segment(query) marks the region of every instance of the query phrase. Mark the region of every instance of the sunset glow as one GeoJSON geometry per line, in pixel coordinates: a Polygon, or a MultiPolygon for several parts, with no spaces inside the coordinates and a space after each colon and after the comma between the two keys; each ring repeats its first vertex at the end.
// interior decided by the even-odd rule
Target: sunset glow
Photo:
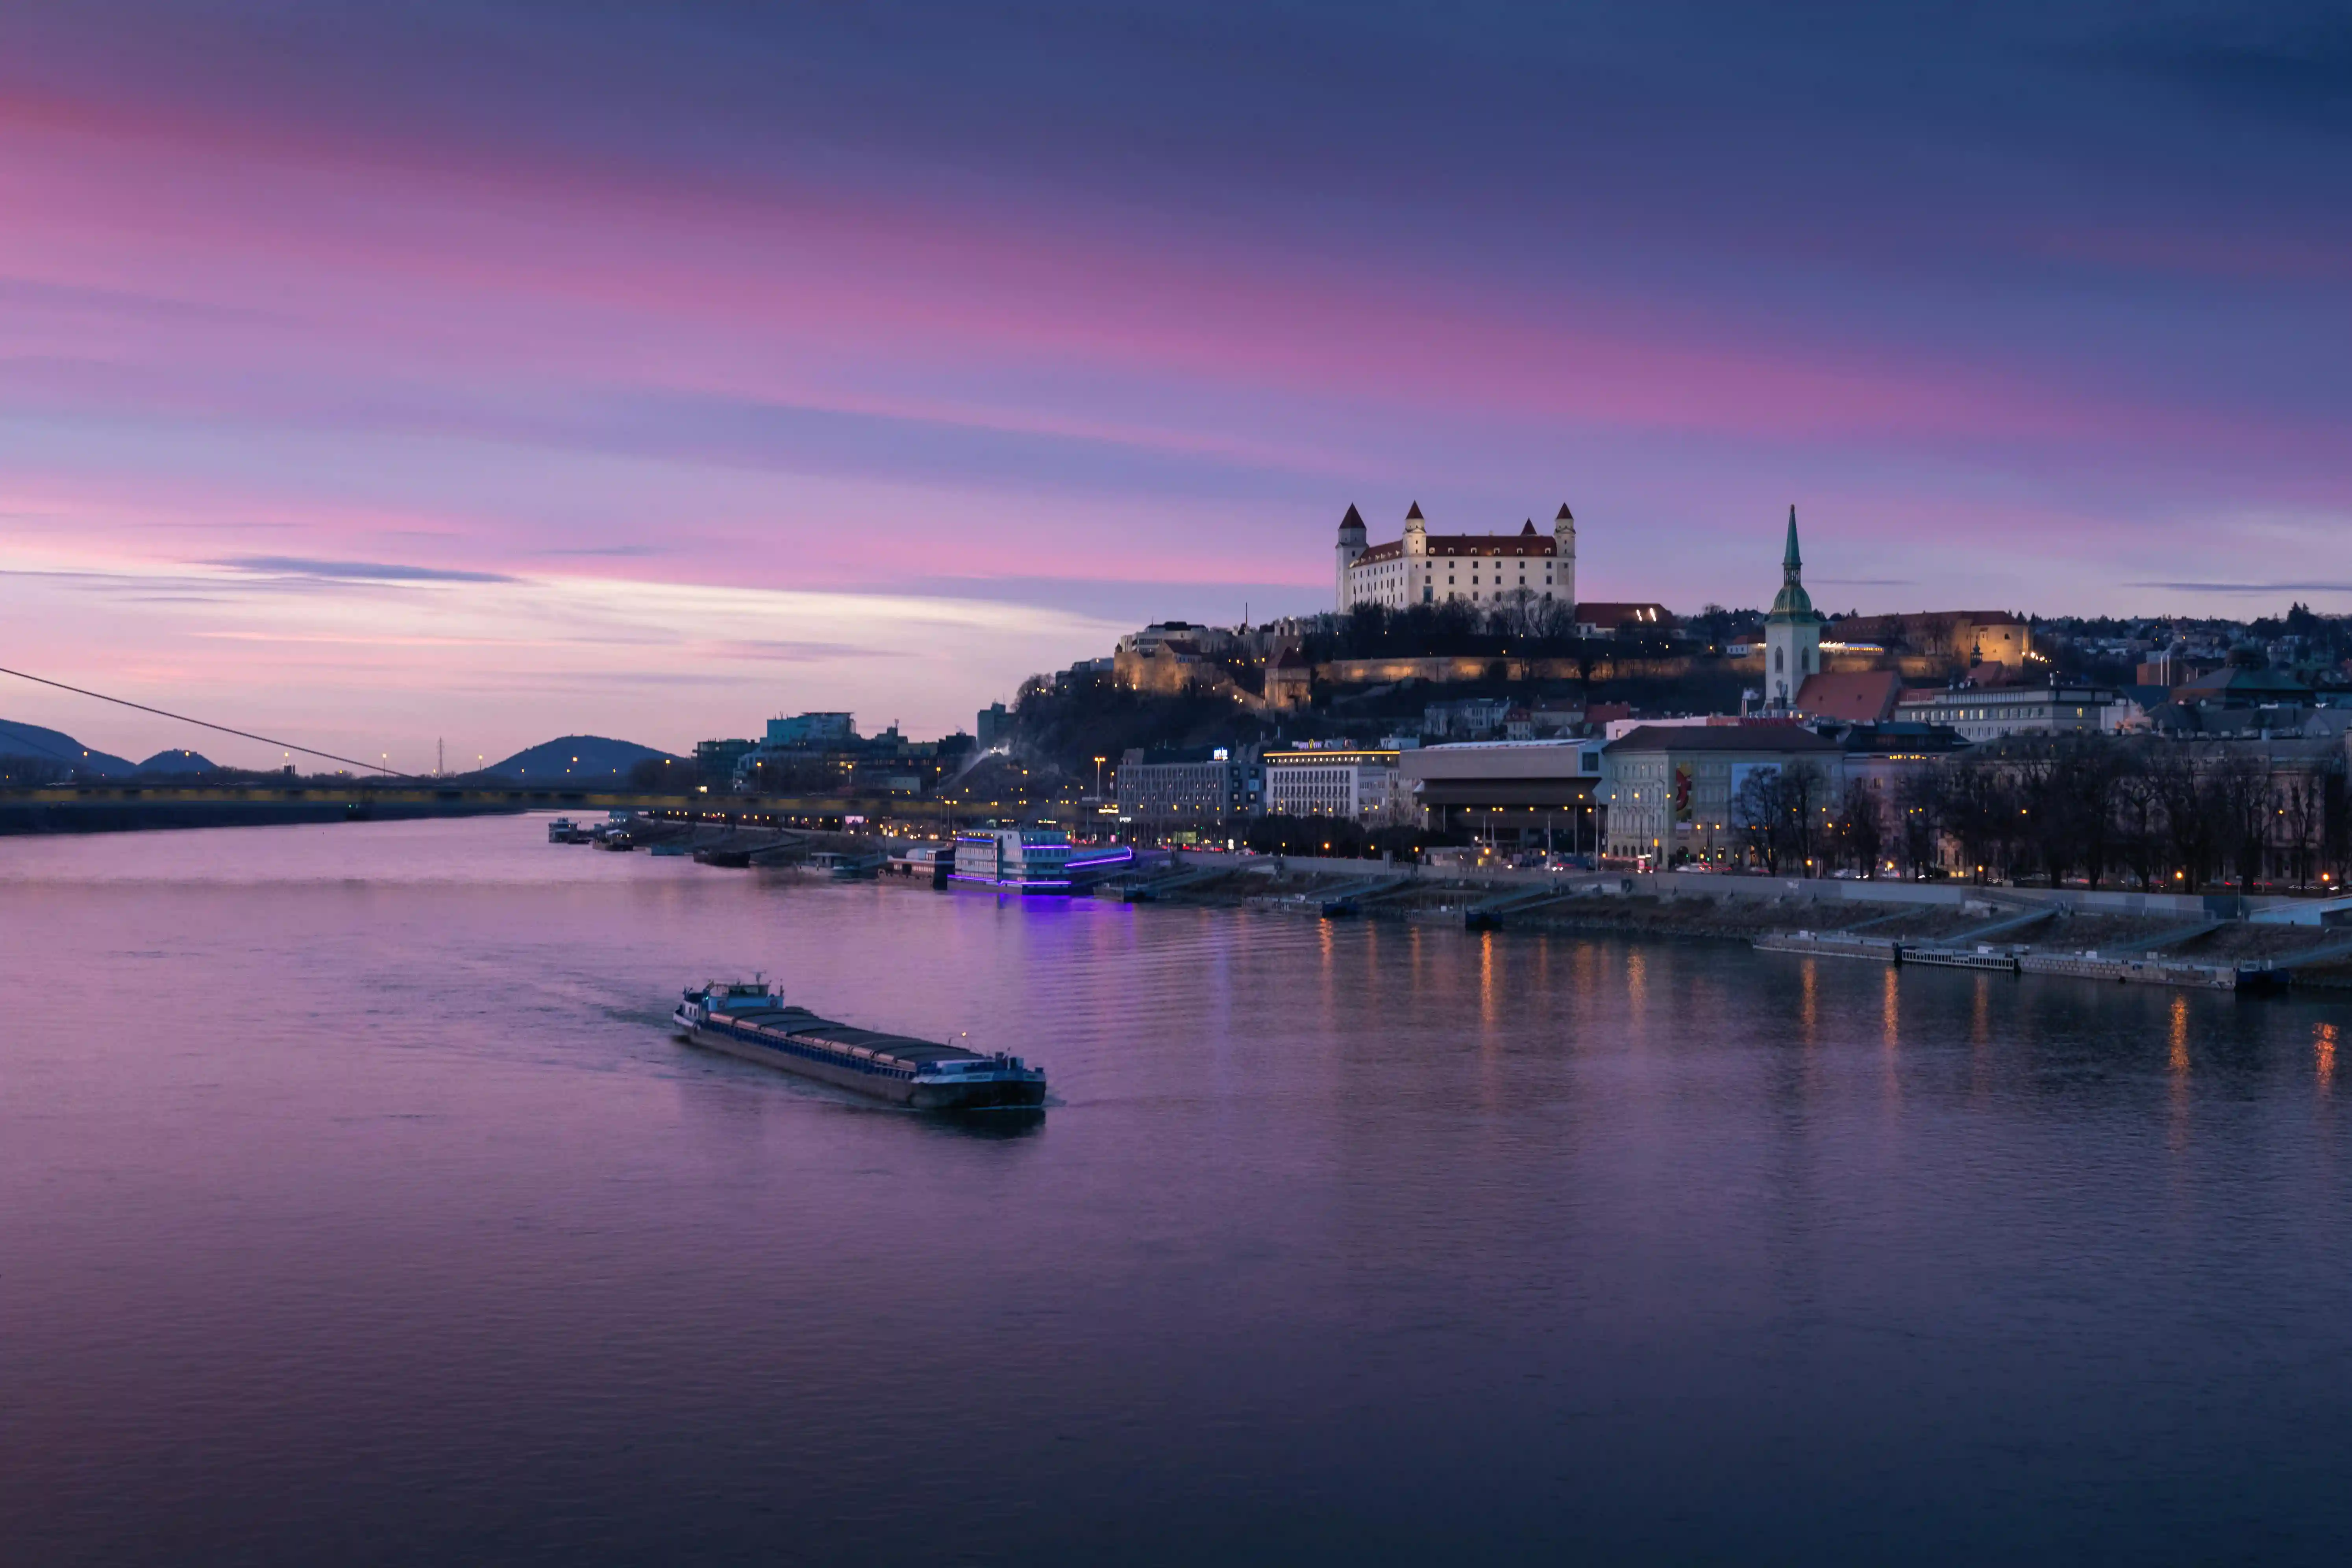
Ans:
{"type": "MultiPolygon", "coordinates": [[[[134,697],[168,689],[216,713],[423,764],[437,735],[471,756],[541,740],[590,705],[598,729],[676,750],[787,708],[839,706],[934,733],[1144,619],[1299,613],[1328,601],[1331,526],[1351,500],[1390,538],[1412,498],[1445,524],[1494,529],[1574,503],[1589,597],[1750,605],[1770,595],[1780,512],[1801,500],[1824,607],[2276,611],[2288,597],[2352,608],[2343,344],[2352,305],[2340,104],[2245,41],[2235,76],[2188,50],[2196,27],[2118,10],[2004,24],[1843,21],[1831,56],[1793,19],[1664,6],[1603,25],[1512,12],[1435,35],[1419,12],[1282,6],[1244,23],[1136,5],[981,30],[962,8],[777,12],[754,33],[692,6],[614,15],[466,4],[345,12],[118,5],[12,8],[0,21],[0,611],[16,661],[134,697]]],[[[185,741],[167,728],[18,689],[0,713],[142,751],[185,741]]]]}

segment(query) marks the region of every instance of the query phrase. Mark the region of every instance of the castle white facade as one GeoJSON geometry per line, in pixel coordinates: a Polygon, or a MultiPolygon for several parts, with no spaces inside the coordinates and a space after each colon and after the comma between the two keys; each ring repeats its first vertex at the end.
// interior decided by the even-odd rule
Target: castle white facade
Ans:
{"type": "Polygon", "coordinates": [[[1365,523],[1352,504],[1339,524],[1337,550],[1337,606],[1344,614],[1361,603],[1395,608],[1460,601],[1479,608],[1496,608],[1513,602],[1556,601],[1572,612],[1575,606],[1576,530],[1570,509],[1562,504],[1549,536],[1538,533],[1530,519],[1517,534],[1430,534],[1417,502],[1409,509],[1400,541],[1368,546],[1365,523]]]}

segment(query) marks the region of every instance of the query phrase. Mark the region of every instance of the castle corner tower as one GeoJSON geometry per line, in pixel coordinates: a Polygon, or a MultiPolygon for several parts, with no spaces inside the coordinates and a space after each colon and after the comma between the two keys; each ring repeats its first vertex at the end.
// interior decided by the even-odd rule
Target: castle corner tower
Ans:
{"type": "Polygon", "coordinates": [[[1354,596],[1350,590],[1349,569],[1367,549],[1367,528],[1356,506],[1350,503],[1339,524],[1337,543],[1337,604],[1342,614],[1351,607],[1354,596]]]}
{"type": "Polygon", "coordinates": [[[1556,549],[1556,573],[1555,590],[1570,613],[1569,619],[1573,622],[1576,603],[1576,526],[1570,509],[1564,501],[1559,510],[1553,528],[1556,549]]]}

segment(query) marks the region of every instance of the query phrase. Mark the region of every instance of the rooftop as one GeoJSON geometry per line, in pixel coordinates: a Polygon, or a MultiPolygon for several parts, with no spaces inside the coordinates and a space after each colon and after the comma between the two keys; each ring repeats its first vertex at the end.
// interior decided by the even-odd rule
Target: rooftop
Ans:
{"type": "Polygon", "coordinates": [[[1667,751],[1729,752],[1761,752],[1798,754],[1829,754],[1840,751],[1838,744],[1811,731],[1791,725],[1768,724],[1674,727],[1644,725],[1607,744],[1606,752],[1667,751]]]}

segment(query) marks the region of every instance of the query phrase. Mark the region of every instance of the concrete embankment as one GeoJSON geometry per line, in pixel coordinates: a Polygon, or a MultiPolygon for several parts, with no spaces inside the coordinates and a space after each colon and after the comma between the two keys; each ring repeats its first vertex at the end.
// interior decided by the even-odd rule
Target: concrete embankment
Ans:
{"type": "Polygon", "coordinates": [[[403,820],[520,813],[526,806],[471,800],[436,800],[428,792],[404,793],[397,797],[373,797],[353,793],[264,790],[190,792],[158,791],[151,795],[118,789],[78,798],[70,791],[47,790],[0,795],[0,836],[101,833],[160,829],[403,820]]]}
{"type": "Polygon", "coordinates": [[[1131,896],[1238,906],[1317,917],[1398,920],[1486,928],[1744,940],[1764,950],[1885,963],[1910,963],[2064,978],[2222,989],[2352,985],[2352,931],[2323,928],[2309,900],[2186,895],[1686,874],[1659,876],[1405,868],[1338,859],[1185,854],[1160,871],[1130,879],[1131,896]]]}

